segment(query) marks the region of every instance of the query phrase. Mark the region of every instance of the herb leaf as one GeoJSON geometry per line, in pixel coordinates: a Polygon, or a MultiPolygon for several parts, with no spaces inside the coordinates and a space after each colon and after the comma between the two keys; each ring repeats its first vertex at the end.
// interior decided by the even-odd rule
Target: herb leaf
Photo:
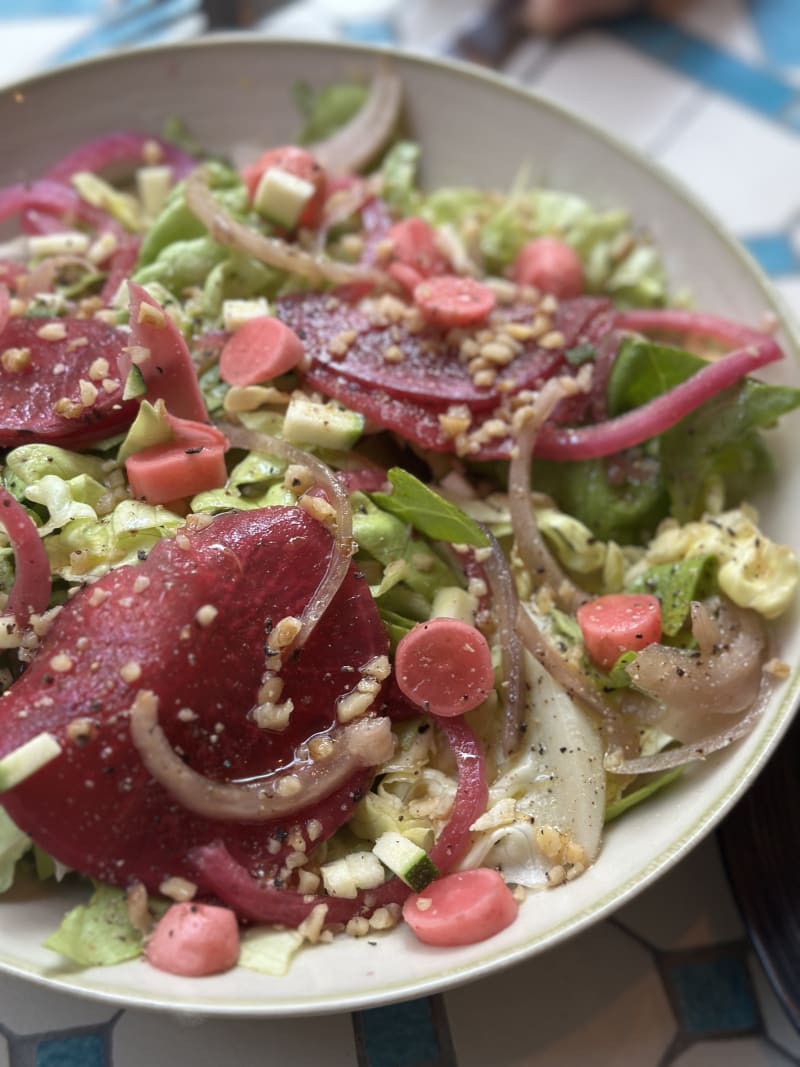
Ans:
{"type": "Polygon", "coordinates": [[[716,562],[715,557],[707,555],[655,566],[627,586],[629,592],[650,593],[657,596],[661,603],[663,633],[669,637],[676,637],[688,618],[692,601],[701,599],[715,588],[716,562]]]}
{"type": "Polygon", "coordinates": [[[373,493],[372,498],[379,507],[400,518],[431,539],[485,548],[490,540],[477,523],[463,512],[454,504],[448,501],[411,474],[401,468],[391,468],[388,472],[388,478],[393,487],[393,493],[373,493]]]}

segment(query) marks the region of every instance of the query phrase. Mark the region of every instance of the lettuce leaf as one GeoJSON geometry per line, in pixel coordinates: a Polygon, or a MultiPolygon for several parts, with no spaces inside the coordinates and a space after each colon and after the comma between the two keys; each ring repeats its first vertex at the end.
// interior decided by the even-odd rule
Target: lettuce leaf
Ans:
{"type": "Polygon", "coordinates": [[[610,294],[619,305],[643,306],[662,305],[667,301],[666,275],[658,252],[645,236],[633,230],[627,213],[619,210],[599,210],[577,195],[544,188],[514,190],[507,196],[466,187],[440,188],[422,199],[417,210],[434,225],[448,224],[456,227],[465,240],[477,228],[479,249],[489,273],[504,274],[524,244],[544,235],[557,236],[572,246],[581,258],[589,291],[610,294]]]}
{"type": "Polygon", "coordinates": [[[4,808],[0,807],[0,893],[6,892],[13,884],[17,862],[31,847],[31,839],[16,826],[6,812],[4,808]]]}
{"type": "Polygon", "coordinates": [[[241,938],[239,966],[252,971],[277,977],[287,974],[294,956],[303,944],[304,938],[296,929],[278,930],[270,927],[256,926],[245,931],[241,938]]]}
{"type": "Polygon", "coordinates": [[[406,217],[415,212],[419,203],[419,193],[415,184],[421,151],[420,147],[417,143],[409,141],[399,141],[389,149],[383,160],[381,167],[382,185],[382,196],[386,203],[406,217]]]}
{"type": "Polygon", "coordinates": [[[313,89],[307,82],[297,82],[293,89],[293,95],[296,106],[305,120],[305,125],[299,137],[299,144],[308,144],[327,137],[344,125],[359,111],[366,99],[369,91],[367,86],[349,82],[330,84],[318,90],[313,89]]]}
{"type": "Polygon", "coordinates": [[[94,456],[84,453],[76,453],[56,446],[44,444],[28,444],[12,449],[6,457],[5,485],[18,500],[23,501],[26,487],[48,475],[68,480],[84,475],[100,483],[104,478],[104,461],[94,456]]]}
{"type": "Polygon", "coordinates": [[[589,528],[598,539],[626,544],[643,544],[650,538],[660,522],[669,512],[669,496],[657,458],[637,450],[620,457],[564,463],[553,461],[535,460],[533,467],[533,483],[538,490],[551,496],[562,510],[578,519],[589,528]]]}
{"type": "MultiPolygon", "coordinates": [[[[757,479],[762,479],[771,471],[770,457],[759,432],[775,424],[780,416],[800,406],[800,390],[767,384],[748,378],[717,395],[653,442],[610,459],[580,461],[575,463],[534,462],[534,482],[537,488],[551,495],[561,508],[585,523],[599,539],[639,544],[649,539],[660,521],[671,513],[682,523],[699,517],[713,499],[719,507],[745,499],[757,479]]],[[[624,340],[608,382],[608,412],[613,416],[644,404],[686,380],[706,364],[704,360],[684,350],[639,339],[624,340]]]]}
{"type": "Polygon", "coordinates": [[[681,522],[696,518],[703,512],[712,494],[722,497],[722,506],[738,503],[750,495],[753,485],[766,480],[773,470],[771,457],[759,431],[774,425],[780,416],[800,406],[800,390],[784,386],[774,386],[748,379],[713,398],[663,435],[660,444],[662,471],[670,493],[672,514],[681,522]]]}
{"type": "MultiPolygon", "coordinates": [[[[141,933],[132,926],[128,917],[124,890],[98,883],[88,903],[77,907],[68,912],[57,931],[45,941],[44,945],[81,967],[114,965],[141,955],[143,941],[141,933]]],[[[163,914],[168,903],[150,901],[151,913],[163,914]]]]}
{"type": "Polygon", "coordinates": [[[159,505],[149,505],[139,501],[124,500],[107,516],[100,519],[78,518],[68,523],[60,532],[49,535],[44,542],[52,570],[68,581],[93,579],[104,574],[113,566],[135,562],[141,553],[147,553],[163,537],[173,535],[184,521],[182,517],[159,505]]]}

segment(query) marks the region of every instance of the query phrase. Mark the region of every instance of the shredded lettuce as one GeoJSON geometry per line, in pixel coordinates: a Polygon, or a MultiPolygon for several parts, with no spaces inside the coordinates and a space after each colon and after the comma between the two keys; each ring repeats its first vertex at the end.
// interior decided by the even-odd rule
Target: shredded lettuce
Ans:
{"type": "Polygon", "coordinates": [[[381,167],[382,187],[382,197],[389,206],[405,216],[414,214],[419,204],[420,196],[415,184],[421,153],[420,147],[417,143],[409,141],[399,141],[389,149],[383,160],[381,167]]]}
{"type": "Polygon", "coordinates": [[[292,960],[303,944],[304,938],[297,930],[279,930],[268,927],[257,926],[244,931],[240,944],[239,966],[252,971],[276,977],[281,977],[288,973],[292,960]]]}
{"type": "Polygon", "coordinates": [[[56,446],[44,444],[26,444],[13,449],[6,456],[5,484],[9,491],[20,501],[24,500],[26,487],[50,474],[66,481],[84,475],[98,483],[104,480],[104,461],[87,453],[76,453],[56,446]]]}
{"type": "Polygon", "coordinates": [[[330,84],[316,91],[307,82],[299,82],[294,86],[293,93],[295,104],[305,120],[305,125],[299,137],[299,143],[308,144],[326,138],[348,122],[362,107],[368,95],[368,90],[366,86],[350,82],[330,84]]]}
{"type": "Polygon", "coordinates": [[[16,826],[6,812],[4,808],[0,807],[0,893],[4,893],[13,886],[17,862],[27,853],[31,846],[31,839],[16,826]]]}
{"type": "MultiPolygon", "coordinates": [[[[88,903],[77,907],[68,912],[57,931],[46,940],[44,945],[81,967],[114,965],[137,957],[141,954],[143,941],[141,933],[132,926],[128,917],[124,890],[98,883],[88,903]]],[[[167,902],[154,900],[149,902],[151,914],[160,915],[168,908],[167,902]]]]}
{"type": "Polygon", "coordinates": [[[49,515],[48,521],[39,528],[40,536],[44,537],[67,526],[73,521],[87,519],[92,520],[97,518],[95,508],[99,499],[107,493],[107,488],[85,474],[66,480],[55,475],[47,475],[26,487],[25,494],[30,501],[45,506],[49,515]]]}
{"type": "MultiPolygon", "coordinates": [[[[137,268],[145,268],[156,260],[162,251],[168,250],[174,243],[201,237],[206,233],[205,228],[190,209],[186,201],[185,183],[181,182],[172,189],[161,212],[149,227],[141,243],[137,268]]],[[[247,211],[247,193],[237,172],[224,164],[216,162],[205,162],[204,173],[220,204],[239,218],[247,211]]]]}
{"type": "Polygon", "coordinates": [[[466,187],[439,188],[422,198],[417,209],[432,225],[453,225],[468,247],[474,246],[476,230],[478,250],[488,274],[504,274],[525,243],[540,236],[557,236],[572,246],[581,258],[589,291],[609,294],[621,305],[650,306],[666,304],[668,294],[665,272],[658,253],[646,235],[635,232],[625,211],[600,211],[578,195],[544,188],[517,188],[507,196],[466,187]]]}
{"type": "Polygon", "coordinates": [[[52,571],[68,581],[87,580],[102,576],[113,566],[135,562],[150,551],[164,536],[173,536],[185,519],[159,505],[149,505],[139,501],[123,500],[109,515],[99,519],[81,518],[72,520],[58,533],[51,534],[44,541],[52,571]]]}
{"type": "Polygon", "coordinates": [[[643,557],[631,566],[627,576],[627,583],[639,582],[654,567],[713,556],[717,563],[716,581],[720,590],[739,606],[755,610],[768,619],[776,618],[785,611],[794,600],[800,581],[800,562],[791,547],[771,541],[759,528],[757,512],[751,507],[744,506],[721,513],[704,516],[701,520],[681,525],[673,519],[664,523],[655,539],[649,544],[643,557]]]}

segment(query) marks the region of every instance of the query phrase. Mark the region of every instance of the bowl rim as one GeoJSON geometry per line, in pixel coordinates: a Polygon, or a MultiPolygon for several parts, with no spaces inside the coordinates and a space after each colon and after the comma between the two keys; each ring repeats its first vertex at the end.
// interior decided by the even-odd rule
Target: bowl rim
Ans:
{"type": "MultiPolygon", "coordinates": [[[[588,929],[647,888],[707,837],[752,784],[788,728],[800,703],[800,665],[796,665],[742,773],[733,779],[693,818],[691,826],[644,868],[614,886],[588,906],[515,947],[492,951],[475,962],[431,969],[422,980],[411,978],[343,994],[319,994],[271,1004],[267,999],[236,1004],[225,1001],[217,1003],[191,996],[147,995],[134,990],[102,988],[102,981],[86,987],[79,978],[86,972],[63,972],[52,976],[0,959],[0,972],[26,979],[52,990],[116,1005],[200,1016],[238,1018],[314,1016],[373,1008],[410,998],[440,993],[518,964],[588,929]]],[[[277,36],[250,31],[230,31],[178,42],[163,42],[122,49],[62,65],[0,87],[0,95],[24,95],[74,72],[109,69],[147,57],[170,58],[207,49],[289,49],[336,54],[372,61],[383,59],[409,67],[443,72],[525,100],[605,144],[701,217],[730,255],[736,259],[760,292],[765,312],[774,313],[788,359],[800,364],[800,326],[761,266],[703,200],[660,162],[585,117],[499,72],[455,58],[431,55],[401,47],[277,36]]]]}

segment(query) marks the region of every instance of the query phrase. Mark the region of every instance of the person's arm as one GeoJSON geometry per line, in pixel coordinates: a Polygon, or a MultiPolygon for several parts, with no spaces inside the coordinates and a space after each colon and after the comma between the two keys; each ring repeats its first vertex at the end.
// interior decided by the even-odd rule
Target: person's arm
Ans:
{"type": "Polygon", "coordinates": [[[637,6],[637,0],[524,0],[524,18],[527,25],[536,32],[551,35],[556,35],[564,32],[581,23],[595,19],[618,15],[637,6]]]}

